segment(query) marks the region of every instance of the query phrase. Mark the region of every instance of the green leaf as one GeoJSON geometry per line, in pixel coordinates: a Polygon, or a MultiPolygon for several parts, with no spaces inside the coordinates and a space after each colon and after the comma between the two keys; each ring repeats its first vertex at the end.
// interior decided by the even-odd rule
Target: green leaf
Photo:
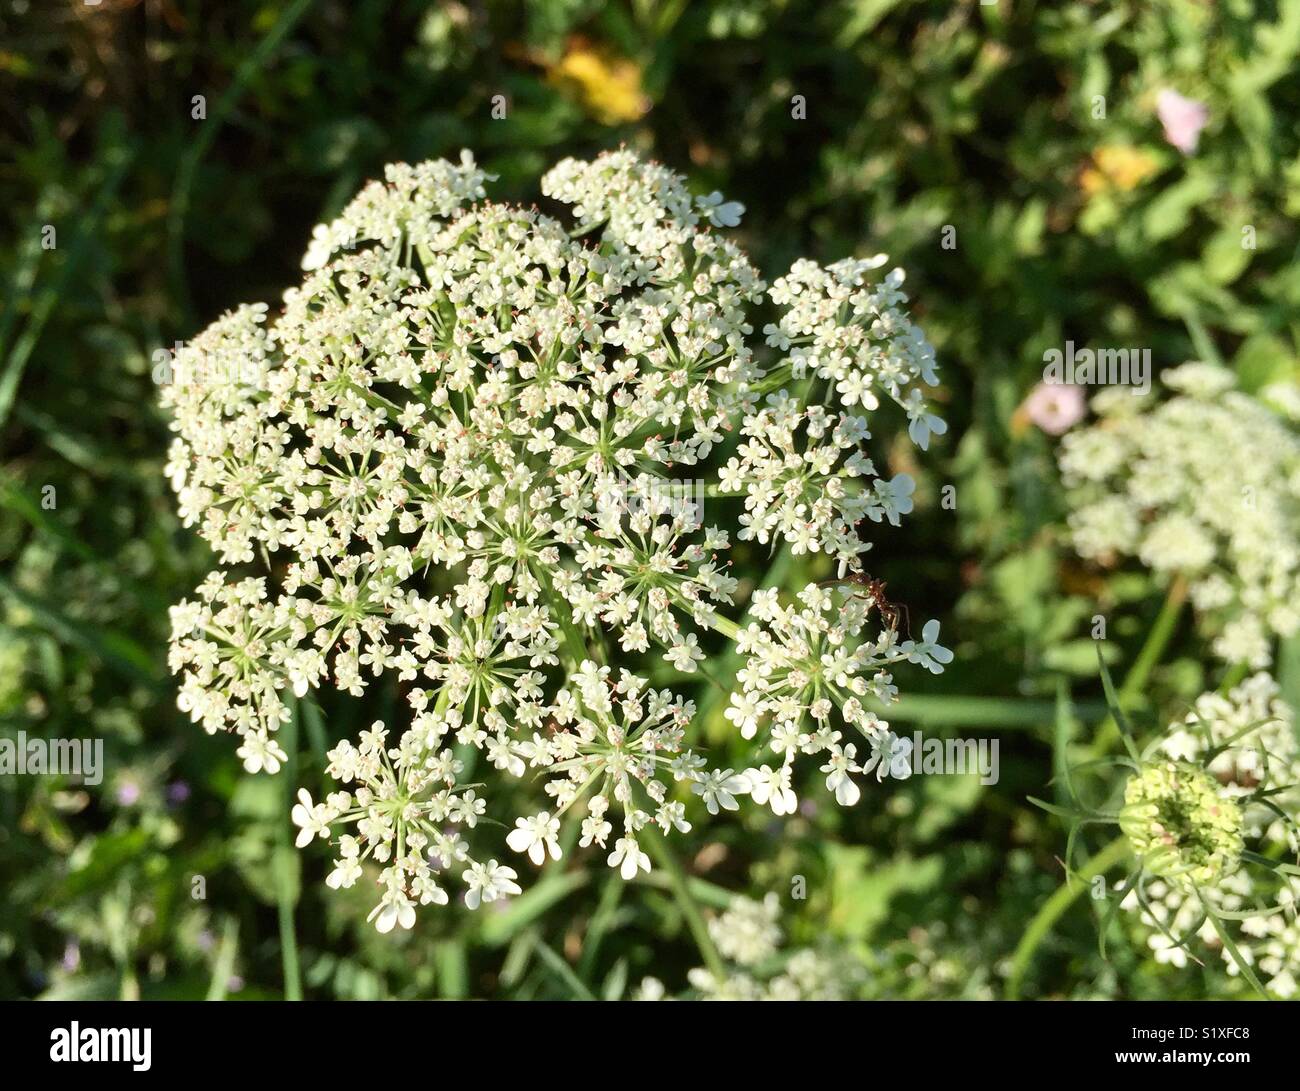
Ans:
{"type": "Polygon", "coordinates": [[[1246,392],[1254,394],[1273,383],[1300,381],[1300,363],[1285,342],[1275,335],[1267,332],[1261,332],[1248,337],[1241,345],[1233,358],[1232,365],[1238,376],[1238,386],[1246,392]]]}
{"type": "Polygon", "coordinates": [[[1268,998],[1268,994],[1255,974],[1250,964],[1242,956],[1236,944],[1216,912],[1209,906],[1198,888],[1197,895],[1207,916],[1223,944],[1225,949],[1233,960],[1241,974],[1261,996],[1268,998]]]}
{"type": "Polygon", "coordinates": [[[1134,762],[1141,763],[1141,758],[1136,747],[1128,720],[1122,708],[1109,671],[1099,646],[1097,652],[1097,657],[1108,708],[1112,718],[1119,729],[1126,748],[1134,762]]]}
{"type": "Polygon", "coordinates": [[[501,912],[483,916],[479,932],[480,941],[490,946],[501,946],[508,942],[524,928],[566,897],[589,882],[590,878],[586,872],[569,872],[545,878],[508,903],[501,912]]]}
{"type": "Polygon", "coordinates": [[[578,977],[567,961],[539,938],[534,949],[553,975],[576,999],[587,1000],[596,1000],[595,996],[591,991],[578,977]]]}
{"type": "Polygon", "coordinates": [[[1165,189],[1148,204],[1143,214],[1142,222],[1145,235],[1150,242],[1159,242],[1181,232],[1188,224],[1195,208],[1210,198],[1216,190],[1216,184],[1209,174],[1193,174],[1165,189]]]}
{"type": "Polygon", "coordinates": [[[1241,231],[1235,227],[1225,227],[1211,237],[1202,252],[1202,262],[1207,278],[1213,283],[1223,286],[1231,284],[1238,279],[1250,264],[1255,251],[1244,246],[1241,231]]]}
{"type": "Polygon", "coordinates": [[[853,0],[850,6],[850,14],[844,19],[836,44],[842,48],[851,46],[872,32],[883,18],[894,8],[898,6],[901,0],[853,0]]]}

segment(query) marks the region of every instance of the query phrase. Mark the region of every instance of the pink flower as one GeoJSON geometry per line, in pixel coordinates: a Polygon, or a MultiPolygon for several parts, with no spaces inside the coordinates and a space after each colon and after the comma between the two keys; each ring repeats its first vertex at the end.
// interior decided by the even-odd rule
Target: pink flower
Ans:
{"type": "Polygon", "coordinates": [[[1185,97],[1171,89],[1166,88],[1159,91],[1156,101],[1157,114],[1163,126],[1166,140],[1185,155],[1192,155],[1196,150],[1201,132],[1208,122],[1209,112],[1205,104],[1185,97]]]}
{"type": "Polygon", "coordinates": [[[1043,431],[1054,436],[1061,435],[1082,419],[1085,412],[1085,389],[1078,385],[1041,382],[1031,391],[1022,408],[1031,422],[1043,431]]]}

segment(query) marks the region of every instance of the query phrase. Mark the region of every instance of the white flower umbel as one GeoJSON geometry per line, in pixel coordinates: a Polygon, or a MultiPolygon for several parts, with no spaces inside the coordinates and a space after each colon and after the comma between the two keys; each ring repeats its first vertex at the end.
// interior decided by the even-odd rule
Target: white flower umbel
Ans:
{"type": "MultiPolygon", "coordinates": [[[[783,949],[783,933],[778,923],[779,897],[771,893],[761,902],[737,896],[722,914],[708,922],[709,934],[726,964],[719,973],[700,966],[687,971],[693,999],[718,1000],[840,1000],[849,998],[867,978],[866,967],[847,950],[840,950],[828,943],[825,949],[805,948],[783,949]]],[[[667,991],[657,978],[645,978],[634,995],[639,999],[663,999],[667,991]]]]}
{"type": "Polygon", "coordinates": [[[796,261],[788,275],[776,280],[769,295],[784,310],[778,323],[765,326],[766,342],[789,354],[785,361],[796,379],[809,373],[832,383],[842,404],[875,411],[883,395],[904,408],[910,421],[909,434],[922,450],[928,447],[930,435],[946,433],[946,423],[928,410],[921,387],[934,387],[938,381],[933,347],[903,309],[908,297],[900,288],[906,276],[898,267],[873,284],[871,274],[888,263],[885,254],[868,259],[845,259],[824,269],[809,260],[796,261]]]}
{"type": "Polygon", "coordinates": [[[172,611],[171,667],[180,677],[180,706],[208,731],[234,731],[246,769],[274,773],[288,758],[276,735],[290,714],[287,700],[327,686],[360,697],[384,674],[401,684],[411,721],[391,739],[382,724],[332,751],[329,773],[344,789],[293,807],[303,843],[334,836],[338,858],[328,884],[342,888],[369,874],[381,892],[373,918],[381,930],[412,926],[416,906],[446,902],[455,883],[471,908],[518,892],[521,873],[559,859],[568,812],[581,824],[579,843],[630,879],[650,869],[647,837],[689,831],[688,804],[720,815],[748,796],[782,814],[797,806],[794,755],[820,755],[828,787],[844,805],[860,798],[859,777],[888,746],[887,727],[866,709],[896,696],[888,665],[907,661],[933,671],[947,660],[934,628],[900,645],[866,595],[806,588],[796,609],[761,594],[745,631],[729,616],[740,581],[730,570],[730,535],[704,522],[700,497],[733,504],[743,537],[829,555],[841,575],[860,572],[870,526],[897,523],[913,507],[911,477],[880,475],[864,449],[873,428],[906,426],[919,446],[944,429],[920,393],[937,382],[932,349],[905,315],[900,271],[873,280],[876,260],[797,265],[770,293],[783,315],[756,357],[751,319],[767,288],[743,252],[714,228],[736,224],[744,208],[715,194],[692,196],[679,175],[622,150],[586,162],[566,158],[542,179],[542,194],[572,211],[572,222],[485,200],[488,178],[471,159],[393,166],[311,239],[301,285],[288,291],[277,314],[260,304],[226,314],[175,357],[162,394],[176,432],[167,467],[183,520],[209,542],[223,566],[172,611]],[[690,747],[695,704],[646,680],[651,669],[696,674],[718,635],[738,642],[746,660],[730,716],[746,739],[764,730],[750,769],[714,769],[690,747]],[[275,576],[243,576],[247,564],[275,576]]]}
{"type": "Polygon", "coordinates": [[[921,645],[911,641],[898,644],[894,630],[884,629],[871,636],[868,623],[876,603],[865,592],[838,592],[812,583],[798,593],[798,605],[781,605],[776,591],[757,591],[750,611],[755,619],[737,638],[737,648],[747,658],[725,714],[745,738],[754,738],[762,729],[766,752],[776,755],[775,768],[767,764],[745,771],[754,801],[769,805],[777,815],[791,813],[798,804],[792,786],[792,766],[799,755],[825,755],[826,786],[843,806],[855,804],[861,795],[853,777],[876,770],[878,779],[889,773],[892,736],[887,725],[867,706],[894,701],[897,691],[887,667],[907,660],[938,671],[953,655],[937,644],[939,622],[928,622],[921,645]]]}
{"type": "MultiPolygon", "coordinates": [[[[1263,673],[1248,678],[1226,695],[1212,692],[1200,696],[1183,720],[1171,724],[1159,746],[1164,755],[1177,762],[1203,764],[1225,802],[1243,804],[1242,831],[1254,852],[1277,863],[1294,865],[1300,853],[1297,821],[1300,817],[1300,755],[1292,709],[1278,697],[1278,685],[1263,673]]],[[[1300,994],[1300,931],[1295,918],[1300,905],[1300,880],[1277,868],[1235,868],[1196,888],[1177,879],[1149,878],[1139,890],[1126,891],[1122,905],[1134,914],[1141,934],[1158,962],[1184,968],[1191,958],[1186,946],[1174,942],[1196,928],[1199,941],[1219,951],[1230,975],[1241,972],[1205,914],[1200,898],[1226,918],[1223,925],[1237,931],[1236,946],[1271,994],[1288,999],[1300,994]]]]}
{"type": "Polygon", "coordinates": [[[1175,395],[1161,400],[1116,389],[1098,396],[1093,403],[1103,418],[1092,427],[1072,432],[1063,439],[1059,461],[1070,493],[1070,523],[1075,547],[1084,557],[1104,561],[1130,556],[1166,578],[1181,573],[1189,582],[1191,598],[1213,639],[1213,651],[1222,659],[1264,669],[1271,661],[1273,640],[1300,631],[1300,435],[1278,398],[1257,398],[1234,389],[1235,376],[1223,368],[1194,362],[1165,373],[1163,379],[1175,395]]]}

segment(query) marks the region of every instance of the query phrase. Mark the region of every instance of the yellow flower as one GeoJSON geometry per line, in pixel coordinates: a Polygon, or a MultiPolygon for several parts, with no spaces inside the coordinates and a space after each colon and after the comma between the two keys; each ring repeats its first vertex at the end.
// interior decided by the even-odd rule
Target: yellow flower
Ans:
{"type": "Polygon", "coordinates": [[[641,70],[635,62],[586,45],[571,45],[564,57],[551,70],[552,81],[576,88],[584,107],[602,123],[615,124],[637,120],[649,110],[651,103],[641,88],[641,70]]]}
{"type": "Polygon", "coordinates": [[[1146,150],[1126,145],[1108,145],[1097,148],[1093,153],[1093,166],[1086,168],[1080,178],[1081,188],[1090,196],[1112,188],[1126,193],[1135,188],[1158,170],[1159,162],[1156,157],[1146,150]]]}

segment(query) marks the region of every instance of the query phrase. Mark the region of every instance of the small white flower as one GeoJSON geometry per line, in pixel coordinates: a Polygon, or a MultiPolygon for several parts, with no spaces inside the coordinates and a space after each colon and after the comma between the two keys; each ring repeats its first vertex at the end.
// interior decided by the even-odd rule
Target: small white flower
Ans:
{"type": "Polygon", "coordinates": [[[856,748],[852,743],[840,749],[831,750],[828,762],[821,767],[821,771],[828,774],[826,780],[827,789],[834,793],[837,803],[843,806],[853,806],[859,801],[861,794],[860,790],[850,777],[849,773],[863,771],[854,762],[856,748]]]}
{"type": "Polygon", "coordinates": [[[702,797],[710,815],[717,815],[720,810],[735,811],[740,807],[735,797],[750,792],[750,781],[744,774],[735,774],[731,769],[711,771],[692,785],[692,791],[702,797]]]}
{"type": "Polygon", "coordinates": [[[291,821],[300,828],[296,840],[296,847],[303,848],[316,837],[328,838],[330,823],[333,817],[327,804],[314,805],[309,794],[304,788],[298,791],[298,801],[291,810],[291,821]]]}
{"type": "Polygon", "coordinates": [[[287,761],[287,754],[275,739],[262,735],[247,736],[236,752],[243,760],[243,765],[246,771],[253,774],[263,771],[273,774],[278,772],[283,762],[287,761]]]}
{"type": "Polygon", "coordinates": [[[891,775],[898,779],[905,779],[911,775],[912,769],[910,760],[912,745],[910,740],[901,738],[882,726],[873,733],[870,739],[871,755],[861,766],[861,773],[870,773],[874,768],[878,782],[886,777],[891,775]]]}
{"type": "Polygon", "coordinates": [[[618,867],[622,878],[626,881],[630,881],[636,877],[639,871],[650,872],[651,864],[648,854],[641,851],[635,838],[629,835],[618,839],[615,844],[615,849],[610,854],[607,861],[610,867],[618,867]]]}
{"type": "Polygon", "coordinates": [[[368,916],[367,921],[374,921],[377,930],[382,934],[390,932],[398,925],[407,930],[413,927],[416,915],[413,903],[399,891],[390,891],[368,916]]]}
{"type": "Polygon", "coordinates": [[[790,785],[790,770],[788,766],[783,766],[776,769],[763,765],[755,769],[746,770],[745,775],[751,786],[750,793],[755,802],[761,805],[768,804],[775,815],[780,816],[793,813],[798,805],[797,797],[790,785]]]}
{"type": "Polygon", "coordinates": [[[924,625],[921,642],[905,641],[900,646],[900,650],[910,662],[917,664],[936,674],[942,673],[943,667],[954,659],[952,651],[938,644],[940,621],[932,619],[924,625]]]}
{"type": "Polygon", "coordinates": [[[561,852],[558,840],[559,821],[544,811],[530,818],[517,818],[516,827],[507,837],[507,843],[512,850],[522,853],[526,852],[533,863],[540,866],[544,862],[548,852],[553,860],[560,860],[561,852]]]}
{"type": "Polygon", "coordinates": [[[475,863],[461,876],[467,887],[464,904],[470,909],[477,909],[481,903],[490,903],[508,896],[521,893],[521,889],[515,881],[517,874],[512,868],[499,864],[494,858],[485,864],[475,863]]]}
{"type": "Polygon", "coordinates": [[[738,201],[725,202],[721,192],[716,191],[704,196],[697,196],[696,203],[714,227],[737,227],[746,207],[738,201]]]}

